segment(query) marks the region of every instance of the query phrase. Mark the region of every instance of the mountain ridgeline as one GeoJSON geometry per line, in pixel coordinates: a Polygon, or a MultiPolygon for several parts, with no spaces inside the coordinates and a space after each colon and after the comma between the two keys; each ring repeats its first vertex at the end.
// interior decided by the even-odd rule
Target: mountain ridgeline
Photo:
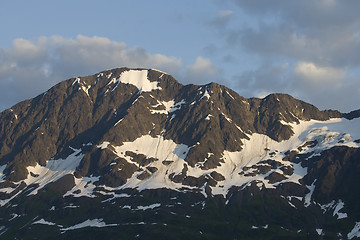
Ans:
{"type": "Polygon", "coordinates": [[[285,94],[271,94],[264,98],[243,98],[227,87],[214,83],[200,86],[179,84],[172,76],[158,70],[117,68],[89,76],[72,78],[58,84],[39,96],[19,103],[0,113],[0,214],[5,217],[0,222],[0,235],[10,238],[29,239],[53,237],[60,239],[91,236],[94,240],[104,235],[109,239],[135,238],[153,239],[163,235],[176,238],[215,239],[222,233],[213,226],[220,226],[228,230],[223,239],[245,238],[249,239],[314,238],[338,239],[359,237],[360,221],[359,195],[360,157],[360,133],[356,126],[359,122],[358,110],[345,114],[332,110],[321,111],[314,106],[285,94]],[[117,220],[111,213],[123,215],[117,220]],[[6,215],[12,222],[6,222],[6,215]]]}
{"type": "MultiPolygon", "coordinates": [[[[140,73],[146,71],[149,82],[156,83],[156,88],[145,92],[131,84],[120,84],[116,79],[125,71],[130,69],[121,68],[103,72],[97,75],[70,79],[58,84],[45,93],[30,100],[24,101],[1,113],[0,118],[1,126],[0,130],[1,138],[0,154],[1,163],[9,163],[5,171],[8,180],[17,182],[26,178],[28,174],[25,167],[37,164],[45,165],[47,160],[55,156],[60,156],[69,153],[69,146],[76,148],[88,143],[99,145],[105,140],[119,146],[124,142],[130,142],[148,133],[152,136],[162,135],[167,139],[190,146],[200,142],[187,156],[185,160],[192,166],[205,158],[208,152],[213,152],[218,159],[223,150],[238,151],[242,149],[242,140],[248,138],[246,134],[255,133],[264,134],[277,141],[288,140],[293,133],[290,126],[281,124],[280,120],[287,122],[297,122],[310,119],[323,120],[342,116],[338,111],[319,111],[316,107],[285,94],[272,94],[263,99],[254,98],[246,99],[224,86],[213,83],[204,86],[190,85],[184,86],[180,84],[171,76],[155,70],[132,70],[140,73]],[[179,108],[167,115],[165,103],[174,101],[179,108]],[[205,121],[206,117],[211,117],[211,121],[205,121]]],[[[89,175],[90,169],[79,168],[75,173],[84,176],[89,175]]],[[[213,168],[217,166],[216,160],[207,163],[206,168],[213,168]]],[[[97,165],[83,162],[82,165],[97,165]]],[[[94,152],[90,149],[89,154],[94,152]]]]}

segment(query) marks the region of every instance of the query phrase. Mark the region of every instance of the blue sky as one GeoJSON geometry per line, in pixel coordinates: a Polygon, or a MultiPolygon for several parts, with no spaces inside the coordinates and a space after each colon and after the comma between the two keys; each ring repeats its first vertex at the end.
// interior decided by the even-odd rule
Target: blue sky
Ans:
{"type": "Polygon", "coordinates": [[[155,68],[168,72],[184,84],[205,84],[213,81],[230,87],[245,97],[263,97],[272,92],[288,93],[298,98],[311,103],[322,109],[338,109],[344,112],[360,108],[360,18],[358,12],[360,1],[318,0],[289,1],[285,0],[260,0],[256,1],[238,0],[211,0],[181,1],[149,0],[126,1],[119,0],[95,1],[74,0],[55,1],[35,0],[37,1],[4,0],[0,9],[0,29],[2,33],[0,40],[0,111],[10,107],[19,101],[36,96],[58,82],[75,76],[88,75],[107,69],[121,66],[155,68]]]}

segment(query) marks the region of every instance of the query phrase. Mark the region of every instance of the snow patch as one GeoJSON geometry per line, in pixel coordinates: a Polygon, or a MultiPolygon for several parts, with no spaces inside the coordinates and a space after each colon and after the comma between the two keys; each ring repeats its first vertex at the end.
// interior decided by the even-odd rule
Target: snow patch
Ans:
{"type": "Polygon", "coordinates": [[[183,99],[179,102],[178,102],[171,107],[168,112],[171,113],[176,111],[180,109],[181,109],[182,105],[186,104],[185,100],[183,99]]]}
{"type": "Polygon", "coordinates": [[[50,225],[50,226],[57,225],[55,223],[49,222],[43,219],[41,219],[37,221],[32,223],[33,224],[37,224],[50,225]]]}
{"type": "Polygon", "coordinates": [[[38,190],[42,188],[47,184],[51,182],[54,182],[64,176],[68,174],[73,174],[82,159],[84,155],[81,153],[81,149],[72,149],[74,152],[65,159],[58,159],[56,160],[52,159],[47,162],[46,166],[42,166],[38,164],[31,166],[27,167],[28,173],[29,171],[28,177],[24,181],[27,185],[34,184],[39,184],[39,187],[32,191],[29,195],[37,194],[38,190]],[[34,174],[32,176],[30,172],[34,174]]]}
{"type": "Polygon", "coordinates": [[[4,173],[3,173],[6,168],[7,165],[3,165],[1,166],[0,167],[0,181],[2,181],[5,176],[4,173]]]}
{"type": "Polygon", "coordinates": [[[158,113],[159,114],[168,114],[171,109],[174,105],[175,104],[174,100],[169,100],[171,101],[162,101],[158,101],[158,104],[151,107],[154,108],[161,106],[165,107],[166,108],[162,110],[150,109],[151,113],[154,114],[158,113]]]}
{"type": "Polygon", "coordinates": [[[205,99],[205,97],[209,100],[211,96],[210,95],[208,91],[206,90],[208,89],[206,89],[203,95],[199,100],[200,102],[204,97],[205,99]]]}
{"type": "Polygon", "coordinates": [[[91,176],[89,177],[75,178],[75,187],[74,187],[64,195],[64,197],[68,196],[79,197],[83,197],[83,196],[91,198],[95,197],[95,195],[93,193],[93,192],[96,187],[94,184],[95,182],[99,181],[100,177],[99,176],[93,177],[95,176],[91,176]]]}
{"type": "Polygon", "coordinates": [[[0,192],[3,192],[9,194],[17,188],[6,187],[8,188],[2,188],[1,187],[0,192]]]}
{"type": "MultiPolygon", "coordinates": [[[[101,186],[104,188],[110,191],[104,194],[105,195],[109,195],[107,194],[114,195],[110,198],[102,201],[103,202],[108,202],[116,198],[127,198],[131,197],[131,195],[124,193],[117,194],[111,191],[112,190],[114,189],[109,187],[108,187],[104,185],[105,186],[101,186]]],[[[101,191],[97,191],[97,193],[102,193],[101,191]]]]}
{"type": "Polygon", "coordinates": [[[351,238],[358,237],[356,238],[360,237],[360,222],[356,222],[354,227],[351,232],[347,234],[348,239],[353,239],[351,238]]]}
{"type": "Polygon", "coordinates": [[[306,186],[310,191],[309,193],[305,195],[305,199],[304,206],[307,207],[309,206],[311,202],[311,198],[313,193],[315,189],[315,184],[316,180],[314,180],[314,181],[310,186],[306,186]]]}
{"type": "Polygon", "coordinates": [[[67,206],[64,206],[64,208],[78,208],[81,206],[76,206],[72,204],[71,204],[67,206]]]}
{"type": "Polygon", "coordinates": [[[104,149],[106,149],[110,144],[110,142],[105,141],[101,144],[96,146],[99,148],[104,149]]]}
{"type": "Polygon", "coordinates": [[[16,218],[20,216],[21,215],[15,214],[17,213],[12,213],[11,215],[12,217],[7,221],[11,221],[16,218]]]}
{"type": "Polygon", "coordinates": [[[323,229],[317,228],[316,231],[319,236],[321,236],[323,233],[323,229]]]}
{"type": "Polygon", "coordinates": [[[111,84],[115,84],[116,85],[112,88],[111,92],[112,92],[118,87],[119,83],[119,78],[113,78],[107,85],[107,86],[111,84]]]}
{"type": "Polygon", "coordinates": [[[235,124],[235,126],[240,132],[244,132],[239,126],[235,124]]]}
{"type": "Polygon", "coordinates": [[[144,210],[144,211],[148,209],[153,209],[161,206],[161,204],[157,203],[155,204],[154,204],[147,206],[137,206],[137,210],[144,210]]]}
{"type": "Polygon", "coordinates": [[[336,202],[334,200],[330,203],[329,204],[321,205],[321,209],[322,209],[324,213],[330,210],[334,211],[333,212],[333,216],[337,215],[337,219],[339,219],[348,218],[347,213],[344,213],[340,212],[342,208],[346,205],[344,203],[341,199],[336,202]]]}
{"type": "Polygon", "coordinates": [[[236,99],[226,90],[226,93],[234,100],[236,99]]]}
{"type": "Polygon", "coordinates": [[[241,100],[241,102],[247,105],[250,105],[249,102],[245,101],[246,100],[241,100]]]}
{"type": "Polygon", "coordinates": [[[344,202],[341,201],[343,200],[339,200],[337,204],[336,203],[334,211],[333,216],[337,215],[337,218],[340,219],[347,218],[347,213],[341,213],[340,211],[344,206],[344,202]]]}
{"type": "Polygon", "coordinates": [[[317,145],[311,150],[317,153],[329,149],[335,146],[345,146],[349,147],[358,148],[360,144],[353,141],[360,138],[360,131],[357,129],[360,124],[360,118],[349,120],[336,118],[338,119],[332,119],[324,122],[316,121],[312,120],[313,124],[311,129],[307,132],[306,141],[318,141],[317,145]]]}
{"type": "Polygon", "coordinates": [[[116,126],[123,121],[124,118],[121,118],[121,119],[117,121],[114,125],[115,126],[116,126]]]}
{"type": "Polygon", "coordinates": [[[91,85],[87,85],[89,86],[82,86],[78,88],[82,90],[88,95],[86,96],[90,97],[89,92],[88,92],[91,87],[91,85]]]}
{"type": "Polygon", "coordinates": [[[80,78],[79,77],[75,78],[75,79],[72,84],[72,86],[76,84],[79,84],[80,82],[80,78]]]}
{"type": "Polygon", "coordinates": [[[154,114],[158,113],[161,114],[169,114],[174,112],[180,109],[181,109],[182,105],[186,103],[184,99],[183,99],[179,102],[175,103],[175,101],[174,100],[166,101],[158,101],[158,104],[150,107],[155,108],[160,106],[164,106],[166,108],[162,110],[150,109],[151,113],[154,114]]]}
{"type": "Polygon", "coordinates": [[[72,230],[88,227],[105,227],[114,226],[118,226],[118,224],[107,224],[102,220],[104,219],[93,219],[91,220],[89,219],[83,222],[67,228],[64,228],[60,229],[62,232],[63,233],[67,231],[72,230]]]}
{"type": "MultiPolygon", "coordinates": [[[[186,157],[190,148],[189,146],[182,144],[177,144],[171,140],[164,139],[162,136],[153,137],[149,135],[145,135],[132,142],[125,142],[120,146],[113,146],[115,150],[114,153],[118,156],[127,160],[129,163],[136,164],[135,162],[132,162],[130,157],[124,154],[127,151],[146,155],[149,159],[150,157],[160,160],[150,163],[150,166],[159,169],[147,179],[140,181],[137,177],[138,173],[135,173],[127,182],[127,183],[120,187],[121,189],[126,188],[138,188],[139,190],[148,189],[164,188],[177,189],[183,187],[183,185],[171,181],[168,175],[172,173],[179,174],[182,170],[185,162],[184,160],[186,157]],[[170,165],[166,166],[161,163],[164,161],[172,161],[170,165]]],[[[104,143],[99,146],[103,147],[108,143],[104,143]]]]}
{"type": "Polygon", "coordinates": [[[131,84],[135,86],[140,90],[143,92],[147,92],[158,89],[161,90],[161,87],[158,87],[158,82],[150,82],[147,76],[148,74],[148,70],[128,70],[130,71],[126,71],[122,72],[119,78],[119,82],[127,84],[131,84]]]}
{"type": "MultiPolygon", "coordinates": [[[[14,115],[15,119],[18,119],[18,117],[16,113],[15,113],[13,109],[9,109],[14,115]]],[[[11,120],[11,122],[12,122],[12,121],[11,120]]]]}
{"type": "Polygon", "coordinates": [[[73,81],[72,85],[73,87],[76,83],[79,87],[78,90],[83,90],[90,99],[90,97],[89,92],[88,92],[91,87],[91,85],[85,86],[83,82],[80,81],[82,80],[78,77],[73,81]]]}
{"type": "Polygon", "coordinates": [[[232,121],[228,116],[223,113],[221,113],[225,118],[228,122],[232,123],[232,121]]]}

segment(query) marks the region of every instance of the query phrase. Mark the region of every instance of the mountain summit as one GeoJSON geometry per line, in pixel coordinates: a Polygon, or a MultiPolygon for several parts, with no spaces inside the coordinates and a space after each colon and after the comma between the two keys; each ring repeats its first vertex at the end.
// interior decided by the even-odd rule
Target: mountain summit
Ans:
{"type": "Polygon", "coordinates": [[[72,239],[76,237],[91,239],[105,238],[112,239],[133,238],[152,239],[160,236],[201,239],[269,238],[331,238],[338,239],[360,237],[359,176],[360,119],[356,111],[346,114],[331,110],[321,111],[314,106],[285,94],[271,94],[264,98],[243,98],[227,87],[214,83],[200,86],[179,84],[172,76],[158,70],[118,68],[101,72],[91,76],[71,78],[58,84],[39,96],[22,102],[0,113],[0,216],[0,237],[24,239],[72,239]]]}

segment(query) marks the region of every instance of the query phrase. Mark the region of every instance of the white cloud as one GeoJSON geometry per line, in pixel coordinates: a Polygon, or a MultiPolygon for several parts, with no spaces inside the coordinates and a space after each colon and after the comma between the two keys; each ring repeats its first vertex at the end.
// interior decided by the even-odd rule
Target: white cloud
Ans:
{"type": "Polygon", "coordinates": [[[30,41],[23,39],[15,39],[13,42],[13,48],[11,51],[11,53],[9,52],[10,55],[13,56],[14,60],[31,60],[35,58],[37,58],[44,54],[44,50],[41,46],[37,46],[30,42],[30,41]]]}
{"type": "Polygon", "coordinates": [[[352,75],[344,69],[334,68],[326,66],[318,66],[310,62],[300,62],[294,65],[286,63],[278,66],[269,63],[261,65],[258,69],[246,72],[239,76],[234,78],[237,84],[234,88],[242,95],[246,97],[263,97],[270,93],[277,92],[287,93],[295,97],[308,102],[316,106],[321,109],[336,109],[344,112],[348,112],[359,108],[360,96],[360,78],[355,75],[352,75]]]}
{"type": "MultiPolygon", "coordinates": [[[[334,108],[343,111],[350,111],[359,108],[360,96],[360,40],[359,36],[360,22],[360,16],[358,12],[360,1],[322,0],[317,1],[307,0],[298,1],[278,0],[269,1],[265,0],[252,1],[244,0],[232,0],[238,6],[233,11],[224,28],[219,25],[214,24],[212,30],[216,36],[220,36],[222,44],[214,44],[213,49],[224,49],[227,54],[235,55],[244,64],[239,64],[238,73],[233,73],[232,86],[235,90],[245,97],[258,96],[273,92],[284,92],[311,103],[322,109],[334,108]],[[286,61],[287,65],[281,66],[286,61]]],[[[218,55],[226,53],[216,51],[218,55]]]]}
{"type": "Polygon", "coordinates": [[[329,67],[325,67],[317,66],[313,63],[311,62],[299,62],[295,67],[294,69],[294,73],[306,81],[310,81],[311,83],[315,85],[320,84],[329,84],[329,83],[333,84],[342,81],[346,75],[346,70],[329,67]]]}
{"type": "Polygon", "coordinates": [[[214,67],[209,59],[204,58],[200,56],[198,56],[195,63],[189,67],[190,71],[199,72],[207,71],[208,70],[217,72],[216,71],[214,68],[214,67]]]}
{"type": "Polygon", "coordinates": [[[160,54],[152,54],[139,47],[128,48],[124,42],[111,41],[110,39],[101,37],[89,37],[80,35],[75,39],[70,39],[59,36],[40,37],[34,42],[24,39],[14,39],[12,48],[0,48],[0,111],[18,102],[27,98],[31,98],[46,90],[58,82],[74,76],[89,75],[107,69],[119,67],[156,68],[176,75],[182,66],[181,59],[160,54]]]}
{"type": "Polygon", "coordinates": [[[189,66],[188,66],[186,74],[186,82],[191,83],[201,84],[205,84],[210,82],[212,81],[216,81],[216,79],[220,71],[217,67],[213,65],[211,61],[209,59],[198,56],[196,59],[195,63],[189,66]]]}
{"type": "Polygon", "coordinates": [[[337,68],[358,67],[360,63],[360,55],[356,53],[360,52],[360,42],[358,37],[358,33],[360,26],[360,15],[357,13],[360,6],[360,1],[323,0],[315,1],[309,0],[295,1],[277,0],[271,1],[261,0],[257,1],[233,0],[252,20],[252,24],[228,32],[227,38],[235,39],[236,41],[230,41],[234,46],[241,45],[251,53],[255,53],[262,57],[279,57],[290,58],[296,61],[312,62],[316,64],[327,65],[337,68]]]}

